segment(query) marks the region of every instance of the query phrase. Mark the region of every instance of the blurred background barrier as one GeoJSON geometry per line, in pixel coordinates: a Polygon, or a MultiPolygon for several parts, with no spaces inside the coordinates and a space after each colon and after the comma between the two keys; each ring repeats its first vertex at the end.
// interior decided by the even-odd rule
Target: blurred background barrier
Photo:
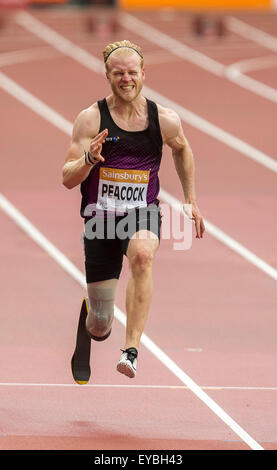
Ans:
{"type": "Polygon", "coordinates": [[[207,9],[238,9],[277,9],[277,4],[276,0],[119,0],[119,7],[128,9],[133,8],[141,8],[145,9],[150,8],[185,8],[194,9],[198,8],[207,9]]]}
{"type": "Polygon", "coordinates": [[[223,14],[228,10],[268,11],[277,10],[277,0],[165,0],[0,0],[0,29],[7,25],[10,18],[15,10],[27,8],[67,7],[70,8],[75,7],[83,9],[86,13],[84,17],[84,26],[85,30],[98,36],[104,36],[110,33],[115,34],[121,31],[122,27],[119,16],[121,11],[128,10],[148,11],[153,10],[162,10],[169,12],[175,10],[187,10],[194,14],[191,19],[191,30],[195,36],[199,37],[208,38],[214,37],[219,38],[226,36],[226,27],[223,14]]]}
{"type": "Polygon", "coordinates": [[[56,4],[80,5],[87,6],[117,6],[123,9],[138,9],[173,8],[204,9],[277,9],[277,0],[0,0],[0,7],[12,8],[18,5],[27,4],[33,5],[56,4]]]}

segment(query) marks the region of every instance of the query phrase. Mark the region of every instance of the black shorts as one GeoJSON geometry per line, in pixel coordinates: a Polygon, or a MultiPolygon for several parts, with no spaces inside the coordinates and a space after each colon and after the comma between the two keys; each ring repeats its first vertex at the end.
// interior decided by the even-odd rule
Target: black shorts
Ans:
{"type": "Polygon", "coordinates": [[[153,233],[160,239],[161,215],[159,207],[153,204],[145,208],[136,209],[123,216],[117,216],[111,219],[108,218],[100,220],[95,218],[85,220],[85,229],[83,238],[84,244],[85,265],[86,279],[87,283],[100,281],[114,278],[119,279],[122,268],[123,260],[123,256],[126,255],[130,239],[134,234],[140,230],[147,230],[153,233]]]}

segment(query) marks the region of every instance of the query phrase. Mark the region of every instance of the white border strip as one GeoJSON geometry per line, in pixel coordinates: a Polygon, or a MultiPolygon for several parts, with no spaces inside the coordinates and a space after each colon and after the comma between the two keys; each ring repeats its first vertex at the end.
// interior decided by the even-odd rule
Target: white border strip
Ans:
{"type": "MultiPolygon", "coordinates": [[[[175,110],[183,121],[230,147],[247,157],[262,165],[268,169],[277,173],[277,161],[269,156],[225,131],[202,118],[148,87],[144,86],[144,89],[149,98],[175,110]]],[[[16,17],[17,23],[52,46],[78,62],[82,65],[96,73],[104,74],[104,66],[100,61],[89,53],[54,31],[50,28],[31,16],[25,12],[21,12],[16,17]]]]}
{"type": "MultiPolygon", "coordinates": [[[[257,442],[237,423],[211,398],[166,354],[144,333],[141,338],[141,343],[161,362],[204,403],[253,450],[264,450],[262,446],[257,442]]],[[[44,250],[70,275],[86,289],[86,284],[85,277],[79,269],[59,250],[17,209],[0,193],[0,206],[5,213],[34,241],[44,250]]],[[[126,323],[126,316],[119,308],[115,306],[115,316],[125,327],[126,323]]]]}
{"type": "MultiPolygon", "coordinates": [[[[63,383],[28,383],[4,382],[0,383],[0,387],[11,387],[18,388],[22,387],[39,388],[47,387],[52,388],[74,388],[80,390],[85,390],[88,388],[116,388],[123,389],[127,388],[136,389],[159,389],[163,390],[166,389],[187,390],[191,391],[190,388],[184,385],[172,385],[131,384],[88,384],[87,383],[85,387],[81,387],[75,383],[73,384],[63,383]]],[[[251,386],[247,387],[233,386],[201,386],[200,388],[204,390],[221,391],[229,390],[242,391],[277,391],[277,387],[259,387],[251,386]]]]}

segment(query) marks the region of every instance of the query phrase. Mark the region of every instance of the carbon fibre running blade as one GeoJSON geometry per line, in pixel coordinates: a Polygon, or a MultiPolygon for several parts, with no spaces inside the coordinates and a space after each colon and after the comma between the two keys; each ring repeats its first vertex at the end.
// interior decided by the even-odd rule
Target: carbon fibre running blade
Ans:
{"type": "Polygon", "coordinates": [[[86,326],[86,319],[88,312],[88,308],[86,298],[84,298],[81,309],[80,314],[77,333],[75,350],[71,360],[71,368],[73,377],[76,383],[80,385],[84,385],[89,381],[91,372],[90,367],[91,340],[87,333],[86,326]]]}

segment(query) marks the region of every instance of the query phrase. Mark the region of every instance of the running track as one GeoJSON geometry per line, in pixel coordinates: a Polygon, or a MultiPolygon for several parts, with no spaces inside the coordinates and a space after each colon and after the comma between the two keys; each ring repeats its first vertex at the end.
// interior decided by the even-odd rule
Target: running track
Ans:
{"type": "MultiPolygon", "coordinates": [[[[84,11],[48,11],[17,13],[1,33],[0,73],[2,121],[1,154],[1,299],[1,366],[0,449],[209,449],[224,450],[277,449],[276,304],[277,259],[276,254],[276,80],[276,15],[238,14],[228,16],[228,34],[222,41],[197,39],[190,33],[190,14],[142,14],[121,17],[122,29],[118,34],[93,35],[85,30],[84,11]],[[131,381],[115,372],[115,368],[124,340],[124,302],[128,271],[125,264],[116,299],[118,309],[111,337],[104,343],[95,345],[92,355],[93,373],[88,386],[73,384],[70,367],[80,305],[84,293],[83,260],[80,238],[82,225],[79,215],[79,188],[69,191],[61,186],[61,170],[69,141],[71,125],[79,110],[107,94],[109,90],[101,69],[101,51],[108,42],[127,38],[142,45],[146,61],[146,96],[158,98],[180,110],[185,133],[192,146],[196,160],[198,203],[206,221],[207,231],[203,240],[195,240],[189,251],[173,251],[172,240],[163,240],[154,264],[155,292],[139,359],[137,379],[131,381]]],[[[160,175],[163,203],[169,195],[180,201],[182,194],[169,152],[165,149],[160,175]]]]}

